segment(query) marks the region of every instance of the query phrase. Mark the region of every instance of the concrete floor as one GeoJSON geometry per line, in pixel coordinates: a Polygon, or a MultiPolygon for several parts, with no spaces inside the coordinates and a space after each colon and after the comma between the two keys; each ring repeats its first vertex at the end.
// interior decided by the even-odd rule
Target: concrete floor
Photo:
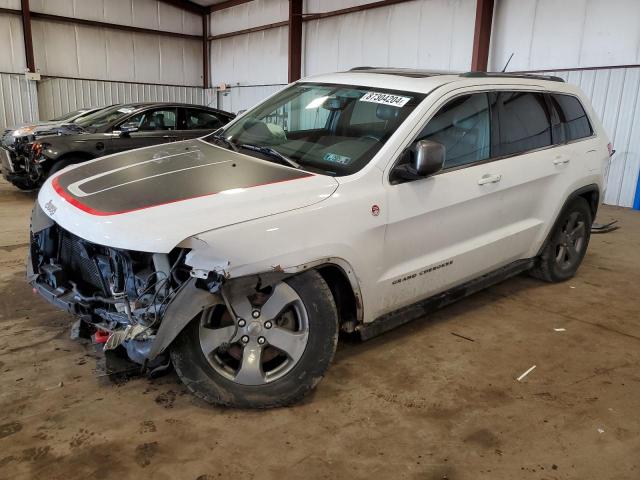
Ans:
{"type": "Polygon", "coordinates": [[[69,318],[33,295],[24,280],[23,265],[27,245],[28,217],[34,197],[0,182],[0,478],[94,479],[109,478],[200,479],[364,478],[455,479],[640,479],[640,251],[640,213],[624,209],[603,207],[598,220],[620,219],[621,230],[593,237],[589,251],[577,278],[564,284],[548,285],[526,277],[515,278],[370,342],[341,344],[332,368],[315,393],[297,407],[266,411],[241,411],[209,407],[188,394],[174,374],[152,381],[140,377],[117,385],[100,374],[92,348],[68,339],[69,318]],[[533,365],[538,366],[522,382],[515,379],[533,365]]]}

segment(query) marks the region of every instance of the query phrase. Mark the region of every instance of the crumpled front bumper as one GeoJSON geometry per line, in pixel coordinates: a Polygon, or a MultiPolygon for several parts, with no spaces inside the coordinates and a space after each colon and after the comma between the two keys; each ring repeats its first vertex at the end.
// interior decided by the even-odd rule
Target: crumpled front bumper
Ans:
{"type": "Polygon", "coordinates": [[[9,175],[15,171],[12,156],[12,152],[4,148],[0,148],[0,163],[2,170],[3,176],[9,175]]]}
{"type": "Polygon", "coordinates": [[[0,147],[0,164],[2,172],[2,176],[8,181],[13,183],[23,181],[28,178],[28,176],[24,162],[24,158],[19,157],[15,151],[0,147]]]}

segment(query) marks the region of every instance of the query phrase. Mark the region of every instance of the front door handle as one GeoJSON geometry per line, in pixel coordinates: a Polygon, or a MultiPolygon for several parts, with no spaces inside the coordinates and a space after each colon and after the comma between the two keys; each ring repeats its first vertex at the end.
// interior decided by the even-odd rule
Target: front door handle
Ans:
{"type": "Polygon", "coordinates": [[[557,155],[554,160],[553,163],[555,165],[561,165],[568,164],[570,161],[570,157],[569,157],[565,155],[557,155]]]}
{"type": "Polygon", "coordinates": [[[484,174],[478,181],[478,185],[483,185],[491,183],[497,183],[501,181],[502,175],[498,174],[484,174]]]}

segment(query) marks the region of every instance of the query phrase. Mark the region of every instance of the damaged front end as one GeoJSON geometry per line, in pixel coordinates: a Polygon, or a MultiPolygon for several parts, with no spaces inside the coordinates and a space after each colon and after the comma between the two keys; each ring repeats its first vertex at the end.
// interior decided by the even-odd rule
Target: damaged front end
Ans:
{"type": "Polygon", "coordinates": [[[33,138],[25,136],[17,138],[10,146],[3,145],[6,152],[3,164],[3,176],[12,183],[22,189],[34,189],[40,187],[46,177],[46,173],[42,163],[45,159],[42,155],[42,145],[36,142],[32,142],[33,138]]]}
{"type": "Polygon", "coordinates": [[[185,264],[188,249],[177,248],[167,254],[156,254],[118,249],[91,243],[65,230],[53,222],[36,205],[32,226],[30,254],[27,267],[28,279],[36,291],[51,303],[78,317],[81,321],[80,336],[92,337],[99,343],[104,343],[104,350],[124,349],[130,360],[152,370],[168,363],[164,350],[180,331],[162,322],[171,307],[180,325],[184,325],[203,309],[218,301],[215,294],[224,278],[211,273],[205,281],[194,278],[190,267],[185,264]],[[189,308],[180,305],[180,296],[189,308]]]}

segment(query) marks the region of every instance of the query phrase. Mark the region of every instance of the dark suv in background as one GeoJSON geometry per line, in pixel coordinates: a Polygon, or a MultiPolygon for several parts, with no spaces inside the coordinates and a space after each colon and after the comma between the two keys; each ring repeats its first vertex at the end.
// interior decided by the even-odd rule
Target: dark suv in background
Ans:
{"type": "Polygon", "coordinates": [[[59,132],[55,135],[41,137],[30,143],[27,150],[28,154],[18,159],[5,154],[2,169],[4,177],[19,188],[26,189],[38,188],[47,177],[67,166],[110,154],[148,146],[200,137],[212,132],[228,123],[235,115],[231,113],[199,105],[172,103],[132,103],[107,107],[76,120],[74,125],[78,128],[74,131],[59,132]]]}

